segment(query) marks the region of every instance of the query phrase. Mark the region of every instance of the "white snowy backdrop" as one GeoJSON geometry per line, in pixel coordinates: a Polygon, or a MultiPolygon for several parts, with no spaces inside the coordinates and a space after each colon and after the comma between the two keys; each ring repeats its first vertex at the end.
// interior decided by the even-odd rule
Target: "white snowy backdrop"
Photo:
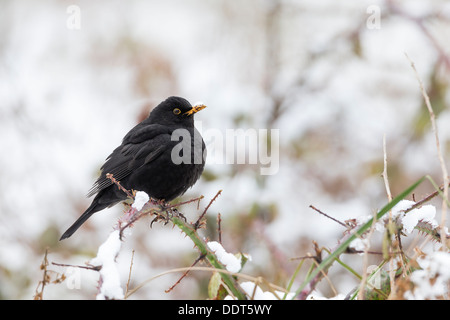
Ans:
{"type": "MultiPolygon", "coordinates": [[[[96,214],[70,239],[58,243],[59,236],[91,203],[84,196],[95,179],[102,162],[120,142],[122,137],[158,103],[170,95],[184,96],[192,103],[201,101],[209,107],[195,116],[204,131],[215,129],[224,132],[228,129],[279,129],[279,170],[275,175],[261,176],[258,166],[221,164],[209,159],[203,177],[182,199],[205,195],[198,212],[194,203],[181,209],[193,221],[217,192],[224,190],[208,211],[210,218],[205,236],[216,238],[216,215],[220,212],[222,219],[222,244],[230,252],[245,252],[253,256],[244,271],[284,287],[299,262],[290,260],[312,250],[312,240],[331,248],[342,235],[343,228],[310,209],[311,204],[341,221],[373,213],[387,202],[383,179],[383,136],[386,136],[390,183],[394,196],[426,173],[440,183],[440,169],[428,116],[417,82],[405,53],[413,60],[426,86],[436,113],[444,156],[450,160],[449,68],[450,4],[446,0],[296,1],[281,0],[223,1],[62,1],[0,0],[0,286],[0,299],[31,299],[42,276],[40,265],[47,247],[49,261],[81,265],[93,257],[120,215],[121,205],[96,214]],[[380,10],[380,21],[372,20],[373,8],[380,10]],[[74,8],[79,10],[79,20],[73,20],[74,8]]],[[[135,249],[131,285],[135,286],[164,271],[190,265],[198,256],[191,242],[175,229],[141,220],[127,239],[118,260],[123,270],[122,283],[126,284],[132,253],[135,249]]],[[[186,278],[170,293],[164,293],[181,275],[176,273],[153,280],[131,298],[206,298],[207,273],[194,273],[186,278]]],[[[50,265],[51,270],[76,274],[75,288],[65,284],[46,286],[43,296],[48,299],[95,298],[98,274],[88,270],[70,270],[50,265]]],[[[344,274],[333,279],[337,290],[344,294],[357,285],[357,281],[344,274]]],[[[434,190],[425,182],[415,193],[418,199],[434,190]]],[[[332,295],[328,286],[322,285],[322,295],[332,295]]]]}

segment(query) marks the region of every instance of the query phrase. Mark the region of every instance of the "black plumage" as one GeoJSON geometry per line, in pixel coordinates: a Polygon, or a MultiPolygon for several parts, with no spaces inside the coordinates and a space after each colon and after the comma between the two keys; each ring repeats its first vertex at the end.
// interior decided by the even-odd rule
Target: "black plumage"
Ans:
{"type": "Polygon", "coordinates": [[[88,197],[96,195],[91,204],[86,210],[62,236],[60,240],[68,238],[94,213],[116,204],[126,199],[127,195],[105,176],[109,173],[125,188],[146,192],[152,199],[170,201],[186,192],[199,178],[203,171],[206,154],[205,144],[200,134],[194,126],[193,115],[206,107],[202,105],[193,107],[186,99],[179,97],[169,97],[154,108],[148,117],[128,132],[123,139],[122,144],[113,151],[101,168],[101,174],[89,192],[88,197]]]}

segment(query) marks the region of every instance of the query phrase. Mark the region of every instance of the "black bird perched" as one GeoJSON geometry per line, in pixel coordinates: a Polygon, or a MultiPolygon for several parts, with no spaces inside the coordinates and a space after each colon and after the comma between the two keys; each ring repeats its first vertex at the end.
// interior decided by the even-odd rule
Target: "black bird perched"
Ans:
{"type": "Polygon", "coordinates": [[[192,187],[202,174],[205,162],[206,150],[204,142],[200,134],[194,126],[193,115],[206,107],[202,105],[193,106],[184,98],[171,96],[153,109],[148,117],[129,131],[123,139],[122,144],[113,151],[101,168],[101,174],[89,192],[88,197],[96,195],[91,204],[86,210],[65,233],[61,236],[60,240],[70,237],[92,214],[125,200],[128,196],[114,184],[106,175],[110,173],[124,188],[146,192],[153,199],[169,201],[185,193],[188,188],[192,187]]]}

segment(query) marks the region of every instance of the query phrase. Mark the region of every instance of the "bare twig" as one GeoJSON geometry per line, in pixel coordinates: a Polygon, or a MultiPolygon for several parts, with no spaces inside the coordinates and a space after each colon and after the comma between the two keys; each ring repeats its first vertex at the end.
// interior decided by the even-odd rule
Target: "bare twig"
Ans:
{"type": "Polygon", "coordinates": [[[126,298],[128,293],[130,284],[131,282],[131,277],[133,264],[135,251],[133,248],[132,252],[131,261],[130,265],[128,278],[126,286],[125,297],[126,298]]]}
{"type": "MultiPolygon", "coordinates": [[[[383,163],[384,163],[382,176],[384,181],[387,195],[389,203],[391,200],[392,202],[392,196],[388,179],[387,168],[387,161],[386,142],[386,137],[384,134],[383,139],[383,163]]],[[[392,219],[392,210],[390,210],[389,215],[390,223],[392,219]]]]}
{"type": "Polygon", "coordinates": [[[43,295],[44,289],[47,283],[49,283],[49,279],[47,267],[48,265],[48,261],[47,257],[48,253],[48,249],[46,249],[45,252],[43,262],[42,262],[40,267],[44,272],[43,271],[43,276],[41,281],[39,281],[38,285],[35,291],[34,300],[41,300],[43,299],[43,295]]]}
{"type": "Polygon", "coordinates": [[[328,218],[347,228],[349,228],[349,225],[346,224],[332,217],[318,209],[314,206],[312,205],[308,206],[311,208],[322,215],[323,215],[328,218]]]}
{"type": "Polygon", "coordinates": [[[96,266],[86,265],[87,266],[79,265],[66,264],[60,263],[52,262],[53,265],[64,267],[71,267],[76,268],[85,269],[93,271],[98,271],[102,268],[100,266],[96,266]]]}
{"type": "Polygon", "coordinates": [[[439,188],[439,192],[438,190],[430,194],[424,198],[416,202],[416,203],[406,210],[405,209],[405,213],[407,213],[412,210],[422,206],[425,203],[431,200],[440,194],[440,192],[444,191],[444,186],[442,186],[439,188]]]}
{"type": "Polygon", "coordinates": [[[219,212],[217,218],[218,234],[218,241],[221,245],[222,243],[222,237],[221,222],[222,222],[221,218],[221,214],[219,212]]]}
{"type": "Polygon", "coordinates": [[[441,221],[440,225],[441,229],[441,243],[446,247],[446,234],[445,230],[446,222],[447,209],[448,207],[447,203],[448,199],[449,181],[448,171],[443,157],[440,145],[439,138],[438,130],[436,122],[435,115],[432,108],[429,97],[420,78],[414,63],[406,53],[405,54],[410,63],[420,87],[420,89],[430,116],[431,123],[435,139],[438,157],[440,163],[443,179],[444,186],[442,206],[441,221]]]}
{"type": "Polygon", "coordinates": [[[220,194],[221,194],[222,190],[219,190],[215,196],[213,197],[209,203],[205,208],[203,212],[199,217],[195,223],[193,225],[195,230],[196,230],[200,227],[202,223],[201,222],[203,218],[207,212],[207,211],[211,205],[217,198],[220,194]]]}
{"type": "Polygon", "coordinates": [[[181,281],[184,277],[185,278],[192,268],[200,261],[205,258],[206,255],[202,254],[194,261],[194,262],[183,274],[169,289],[165,290],[166,293],[168,293],[172,291],[181,281]]]}
{"type": "MultiPolygon", "coordinates": [[[[197,271],[201,271],[213,273],[218,272],[221,274],[225,274],[239,278],[255,282],[256,283],[262,281],[257,277],[256,277],[242,273],[234,273],[229,271],[225,269],[218,269],[214,267],[200,267],[187,267],[177,268],[166,271],[147,279],[140,284],[129,292],[128,297],[130,296],[150,282],[158,278],[172,273],[190,271],[188,272],[197,271]]],[[[272,290],[276,290],[288,293],[286,289],[264,280],[264,283],[272,290]]]]}
{"type": "Polygon", "coordinates": [[[121,241],[123,238],[123,232],[129,227],[130,227],[141,218],[148,215],[154,214],[158,216],[164,211],[159,205],[157,201],[150,199],[146,205],[151,204],[154,206],[150,208],[144,208],[139,211],[135,208],[131,206],[129,208],[119,220],[117,224],[114,228],[115,230],[119,230],[120,234],[119,234],[121,241]]]}
{"type": "Polygon", "coordinates": [[[311,255],[312,254],[309,254],[305,256],[295,257],[290,258],[291,261],[300,260],[312,259],[316,259],[316,257],[311,255]]]}
{"type": "MultiPolygon", "coordinates": [[[[337,292],[336,291],[327,276],[328,270],[328,268],[324,269],[322,269],[316,274],[302,291],[298,294],[298,298],[301,300],[305,300],[312,292],[323,277],[325,277],[329,283],[333,291],[337,292]]],[[[315,256],[307,252],[307,256],[311,256],[313,259],[313,263],[315,264],[316,268],[318,268],[322,261],[322,248],[319,248],[317,242],[313,241],[314,248],[315,252],[315,256]]]]}
{"type": "Polygon", "coordinates": [[[53,283],[55,284],[63,282],[66,278],[66,277],[64,273],[61,274],[52,270],[48,269],[49,262],[48,261],[48,247],[45,251],[44,257],[43,261],[40,266],[41,270],[43,270],[43,276],[41,281],[39,281],[35,291],[34,300],[43,300],[43,296],[44,290],[47,284],[53,283]],[[56,275],[56,277],[52,282],[51,277],[52,274],[56,275]]]}
{"type": "MultiPolygon", "coordinates": [[[[385,185],[388,201],[391,202],[393,198],[392,199],[392,194],[390,188],[388,177],[387,168],[387,160],[386,141],[386,137],[384,134],[383,139],[383,171],[382,175],[385,185]]],[[[394,251],[391,245],[389,245],[389,270],[390,282],[391,290],[394,291],[395,281],[394,256],[392,251],[394,251]]],[[[361,299],[363,298],[365,282],[367,278],[367,272],[363,272],[363,281],[361,283],[359,294],[359,298],[361,299]]],[[[389,216],[387,232],[388,231],[389,242],[391,241],[391,237],[390,230],[393,222],[392,215],[392,210],[389,210],[389,216]]],[[[364,257],[364,269],[366,271],[368,262],[366,254],[364,257]]],[[[373,223],[370,233],[372,233],[374,225],[373,223]]],[[[374,223],[376,219],[374,216],[374,223]]]]}
{"type": "Polygon", "coordinates": [[[116,180],[113,176],[113,174],[107,173],[106,176],[106,178],[110,179],[113,183],[117,185],[119,189],[126,193],[129,198],[134,199],[134,197],[132,193],[121,185],[120,182],[121,181],[116,180]]]}
{"type": "Polygon", "coordinates": [[[166,209],[170,209],[178,207],[182,205],[187,204],[194,202],[198,202],[199,205],[200,201],[205,197],[202,195],[199,197],[195,198],[185,201],[173,204],[166,204],[164,208],[166,209]]]}

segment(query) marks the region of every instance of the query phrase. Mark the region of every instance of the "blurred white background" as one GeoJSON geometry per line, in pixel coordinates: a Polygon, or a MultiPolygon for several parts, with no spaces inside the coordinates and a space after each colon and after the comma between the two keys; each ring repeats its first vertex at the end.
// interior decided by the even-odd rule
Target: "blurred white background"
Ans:
{"type": "MultiPolygon", "coordinates": [[[[0,0],[0,292],[0,299],[31,299],[42,276],[40,265],[47,247],[49,261],[81,265],[95,256],[98,246],[105,240],[123,209],[121,205],[97,213],[70,239],[58,243],[61,234],[91,203],[84,197],[94,181],[104,160],[133,126],[146,117],[153,107],[168,96],[179,95],[194,103],[200,100],[209,107],[195,116],[203,129],[279,129],[280,170],[274,175],[262,176],[258,166],[207,163],[203,177],[182,199],[205,195],[198,212],[194,203],[181,209],[193,221],[221,188],[222,194],[209,210],[208,228],[201,232],[212,240],[217,240],[216,222],[217,212],[222,214],[222,243],[229,252],[247,252],[253,257],[243,271],[284,287],[299,262],[290,260],[312,250],[312,239],[322,246],[333,247],[342,235],[343,228],[310,209],[311,204],[341,221],[373,213],[387,202],[383,179],[383,135],[386,135],[390,185],[394,196],[427,173],[441,184],[439,163],[427,112],[413,71],[405,53],[413,60],[430,96],[437,118],[442,147],[448,160],[450,137],[449,89],[450,53],[450,2],[443,0],[299,1],[279,0],[223,1],[156,1],[62,1],[0,0]]],[[[160,272],[191,265],[198,255],[190,241],[170,226],[155,225],[150,230],[148,219],[139,221],[125,243],[118,260],[123,270],[122,283],[126,283],[133,248],[135,252],[131,284],[132,288],[160,272]]],[[[177,273],[158,278],[140,289],[132,298],[149,299],[205,298],[209,274],[194,272],[170,293],[164,293],[180,277],[177,273]]],[[[47,286],[43,294],[46,299],[95,298],[97,276],[95,272],[76,269],[76,289],[64,284],[47,286]]],[[[345,274],[333,283],[339,292],[346,293],[359,282],[345,274]]],[[[415,194],[417,200],[434,190],[425,182],[415,194]]],[[[54,271],[71,273],[63,267],[48,266],[54,271]]],[[[325,296],[331,290],[325,285],[322,289],[325,296]]]]}

